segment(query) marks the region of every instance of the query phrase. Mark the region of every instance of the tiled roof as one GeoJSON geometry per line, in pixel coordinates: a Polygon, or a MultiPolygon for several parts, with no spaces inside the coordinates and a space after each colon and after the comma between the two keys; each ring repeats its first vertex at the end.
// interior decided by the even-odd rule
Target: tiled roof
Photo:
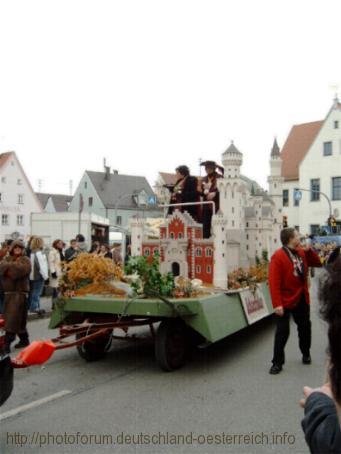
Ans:
{"type": "Polygon", "coordinates": [[[68,211],[69,204],[70,204],[73,198],[73,196],[61,194],[38,193],[37,193],[36,194],[42,205],[45,210],[46,204],[47,204],[49,199],[51,198],[56,212],[63,212],[68,211]]]}
{"type": "Polygon", "coordinates": [[[298,180],[299,176],[299,166],[320,130],[323,124],[323,121],[316,121],[314,122],[306,123],[293,126],[283,147],[281,153],[281,157],[283,162],[282,167],[282,176],[287,180],[298,180]]]}
{"type": "MultiPolygon", "coordinates": [[[[115,208],[117,203],[117,207],[131,209],[136,209],[137,207],[132,194],[137,194],[141,191],[145,191],[148,197],[154,195],[154,193],[146,178],[142,176],[124,175],[122,174],[110,173],[109,180],[105,179],[107,173],[103,172],[86,171],[100,198],[101,198],[103,205],[107,208],[115,208]]],[[[146,210],[151,209],[150,207],[146,207],[146,210]]],[[[155,206],[153,209],[157,209],[155,206]]]]}
{"type": "Polygon", "coordinates": [[[14,152],[8,152],[0,154],[0,168],[4,165],[7,160],[13,153],[14,152]]]}

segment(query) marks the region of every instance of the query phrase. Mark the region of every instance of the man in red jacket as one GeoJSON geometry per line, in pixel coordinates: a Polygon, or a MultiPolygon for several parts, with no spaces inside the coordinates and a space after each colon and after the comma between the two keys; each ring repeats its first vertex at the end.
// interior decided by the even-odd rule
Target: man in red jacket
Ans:
{"type": "Polygon", "coordinates": [[[269,283],[272,302],[277,319],[277,324],[274,345],[274,352],[270,374],[277,374],[281,372],[285,359],[284,349],[289,336],[290,313],[297,325],[299,341],[299,347],[302,353],[302,360],[303,364],[311,364],[311,359],[310,354],[311,338],[310,303],[308,285],[308,267],[322,267],[321,262],[317,254],[308,246],[304,248],[300,247],[300,237],[297,231],[292,228],[286,228],[281,231],[281,240],[283,247],[275,252],[271,258],[269,273],[269,283]]]}

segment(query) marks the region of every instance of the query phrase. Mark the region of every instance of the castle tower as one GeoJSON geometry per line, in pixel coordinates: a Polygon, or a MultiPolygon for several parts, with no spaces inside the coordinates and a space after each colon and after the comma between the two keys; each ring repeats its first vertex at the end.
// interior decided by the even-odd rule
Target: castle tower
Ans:
{"type": "Polygon", "coordinates": [[[241,152],[237,149],[231,140],[231,144],[226,151],[222,154],[222,163],[224,167],[224,172],[225,178],[239,178],[240,174],[240,169],[243,160],[243,156],[241,152]]]}
{"type": "Polygon", "coordinates": [[[144,233],[145,221],[144,219],[140,219],[136,218],[137,219],[132,219],[130,223],[131,229],[131,255],[134,256],[138,256],[142,255],[142,246],[144,233]]]}
{"type": "Polygon", "coordinates": [[[240,169],[243,159],[243,155],[236,147],[232,141],[230,146],[228,148],[222,155],[222,161],[224,168],[224,178],[218,182],[218,187],[220,191],[220,209],[227,219],[228,223],[226,227],[230,230],[238,230],[242,228],[242,191],[241,193],[242,181],[240,178],[240,169]]]}
{"type": "Polygon", "coordinates": [[[227,289],[228,285],[228,262],[226,242],[227,235],[226,234],[227,219],[225,218],[223,214],[219,213],[212,217],[212,227],[214,242],[214,271],[213,282],[214,286],[220,288],[227,289]]]}
{"type": "Polygon", "coordinates": [[[273,233],[270,247],[269,256],[279,247],[279,242],[280,232],[282,228],[282,218],[283,200],[282,195],[284,178],[282,176],[282,160],[280,154],[280,150],[276,138],[275,138],[271,152],[270,159],[270,176],[268,177],[269,189],[269,196],[271,197],[275,204],[273,215],[274,219],[273,228],[273,233]]]}

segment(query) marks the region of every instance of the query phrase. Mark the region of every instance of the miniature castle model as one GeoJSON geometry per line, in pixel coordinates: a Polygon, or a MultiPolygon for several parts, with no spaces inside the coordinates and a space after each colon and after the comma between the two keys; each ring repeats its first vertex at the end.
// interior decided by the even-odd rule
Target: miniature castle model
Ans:
{"type": "Polygon", "coordinates": [[[283,180],[281,173],[282,162],[276,139],[271,152],[270,160],[269,193],[265,192],[253,181],[240,174],[240,170],[242,163],[243,155],[232,142],[228,149],[222,154],[222,163],[224,167],[224,177],[218,180],[218,188],[220,192],[220,209],[212,218],[212,236],[208,239],[203,239],[202,225],[198,223],[186,212],[174,211],[161,226],[159,239],[149,239],[146,234],[145,221],[141,219],[135,219],[131,221],[132,255],[143,255],[149,257],[157,253],[160,255],[160,267],[162,272],[168,272],[188,278],[198,278],[217,287],[226,289],[228,273],[240,267],[247,267],[251,264],[266,251],[269,258],[279,246],[279,238],[282,225],[282,188],[283,180]]]}

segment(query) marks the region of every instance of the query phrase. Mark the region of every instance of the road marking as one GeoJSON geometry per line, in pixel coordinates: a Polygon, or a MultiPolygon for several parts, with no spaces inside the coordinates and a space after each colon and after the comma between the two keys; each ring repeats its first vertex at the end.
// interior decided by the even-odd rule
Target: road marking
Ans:
{"type": "Polygon", "coordinates": [[[73,392],[69,390],[62,390],[62,391],[32,402],[8,411],[2,414],[0,414],[0,421],[2,421],[6,419],[17,415],[21,413],[49,402],[55,400],[71,393],[73,392]]]}

